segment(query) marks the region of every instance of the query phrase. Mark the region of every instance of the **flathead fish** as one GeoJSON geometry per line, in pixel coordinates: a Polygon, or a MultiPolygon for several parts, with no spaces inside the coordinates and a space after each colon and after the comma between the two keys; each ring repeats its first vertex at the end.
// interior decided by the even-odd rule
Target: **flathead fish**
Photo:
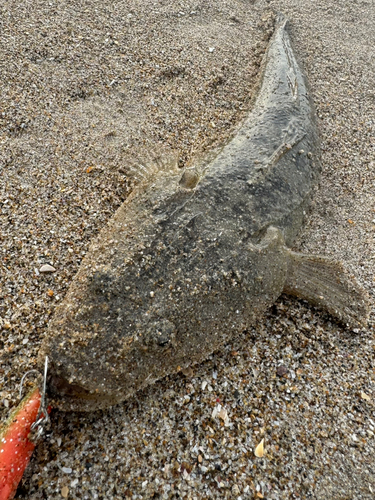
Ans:
{"type": "Polygon", "coordinates": [[[49,393],[54,405],[65,410],[89,410],[106,407],[120,402],[154,381],[204,359],[237,333],[253,325],[283,292],[303,298],[325,309],[342,322],[356,327],[367,317],[367,296],[339,264],[325,257],[300,254],[289,250],[302,224],[304,215],[320,173],[319,144],[314,112],[304,77],[292,50],[285,20],[280,18],[264,59],[261,84],[251,112],[229,143],[207,164],[181,171],[171,166],[155,169],[149,179],[131,194],[91,246],[63,302],[58,306],[41,351],[41,361],[47,354],[50,360],[49,393]]]}

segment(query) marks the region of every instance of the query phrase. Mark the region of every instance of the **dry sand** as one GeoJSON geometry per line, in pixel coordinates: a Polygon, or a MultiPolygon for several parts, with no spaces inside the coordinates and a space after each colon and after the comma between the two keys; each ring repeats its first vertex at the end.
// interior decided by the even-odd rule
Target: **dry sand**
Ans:
{"type": "MultiPolygon", "coordinates": [[[[373,1],[289,0],[252,2],[243,0],[166,2],[52,1],[4,1],[0,7],[0,95],[1,321],[0,414],[3,419],[17,402],[18,383],[23,373],[35,366],[37,353],[56,303],[62,299],[91,240],[126,197],[132,186],[128,173],[131,165],[142,162],[151,150],[179,151],[181,167],[228,138],[250,105],[259,65],[273,27],[270,9],[283,11],[290,19],[293,43],[306,71],[317,110],[322,140],[323,177],[310,214],[296,247],[305,251],[324,253],[342,260],[374,298],[375,224],[375,10],[373,1]],[[44,263],[53,265],[57,272],[45,275],[38,271],[44,263]]],[[[186,375],[178,374],[152,386],[128,402],[108,411],[82,415],[53,413],[51,425],[33,457],[17,498],[37,499],[80,498],[163,498],[372,499],[375,495],[374,435],[375,431],[375,365],[374,310],[367,330],[353,332],[343,329],[328,316],[302,303],[283,296],[260,324],[186,375]],[[254,457],[254,448],[264,438],[266,454],[262,459],[254,457]]]]}

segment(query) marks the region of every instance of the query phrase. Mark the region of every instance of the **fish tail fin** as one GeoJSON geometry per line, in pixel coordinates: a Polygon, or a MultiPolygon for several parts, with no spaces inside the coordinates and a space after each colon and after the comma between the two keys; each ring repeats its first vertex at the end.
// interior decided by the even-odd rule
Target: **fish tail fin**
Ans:
{"type": "Polygon", "coordinates": [[[289,251],[288,270],[287,278],[284,287],[284,293],[303,299],[327,311],[341,322],[352,328],[357,328],[366,325],[369,311],[369,298],[367,294],[344,268],[342,264],[324,256],[310,255],[289,251]]]}

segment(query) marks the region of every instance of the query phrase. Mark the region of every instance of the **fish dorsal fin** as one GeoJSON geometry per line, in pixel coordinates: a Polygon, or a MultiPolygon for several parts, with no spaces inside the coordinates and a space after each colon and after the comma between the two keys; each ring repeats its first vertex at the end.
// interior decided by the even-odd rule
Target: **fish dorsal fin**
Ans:
{"type": "Polygon", "coordinates": [[[157,150],[155,149],[135,157],[124,169],[133,187],[144,187],[150,184],[158,177],[162,175],[175,175],[182,172],[178,166],[179,156],[176,150],[157,150]]]}

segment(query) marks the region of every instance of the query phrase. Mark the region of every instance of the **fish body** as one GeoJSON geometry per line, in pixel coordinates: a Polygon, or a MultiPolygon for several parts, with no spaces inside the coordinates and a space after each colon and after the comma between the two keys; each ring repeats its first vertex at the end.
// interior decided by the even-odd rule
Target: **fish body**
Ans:
{"type": "Polygon", "coordinates": [[[312,260],[292,260],[289,248],[302,224],[304,212],[320,174],[319,145],[314,113],[305,81],[292,50],[284,18],[280,20],[266,54],[261,85],[252,111],[229,143],[202,170],[190,169],[185,171],[169,168],[160,169],[145,186],[135,190],[120,208],[92,245],[79,270],[63,303],[58,307],[42,349],[41,359],[48,354],[50,362],[49,394],[60,409],[87,410],[107,407],[127,398],[143,387],[165,376],[202,360],[239,332],[253,325],[289,285],[289,292],[300,296],[299,287],[290,282],[291,265],[298,281],[296,261],[308,270],[312,260]]]}

